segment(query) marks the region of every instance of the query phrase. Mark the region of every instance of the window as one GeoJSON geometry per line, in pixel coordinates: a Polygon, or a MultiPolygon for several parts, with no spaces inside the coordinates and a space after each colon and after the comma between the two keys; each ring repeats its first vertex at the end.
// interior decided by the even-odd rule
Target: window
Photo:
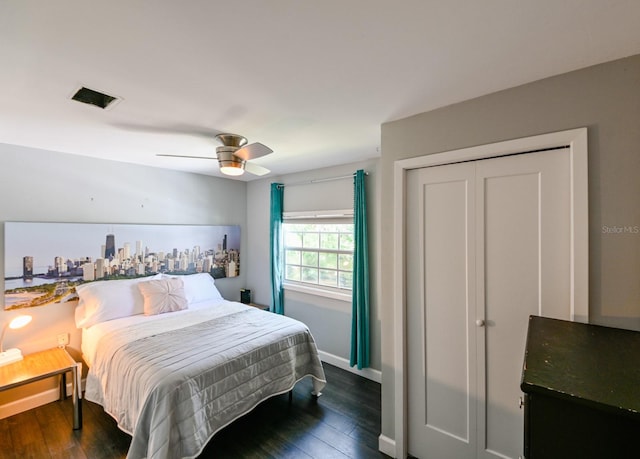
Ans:
{"type": "Polygon", "coordinates": [[[332,219],[323,221],[321,217],[313,222],[299,222],[285,221],[283,225],[284,233],[285,259],[285,283],[290,285],[306,286],[318,289],[339,292],[350,296],[352,287],[353,255],[354,243],[353,226],[352,219],[343,219],[344,223],[332,219]]]}

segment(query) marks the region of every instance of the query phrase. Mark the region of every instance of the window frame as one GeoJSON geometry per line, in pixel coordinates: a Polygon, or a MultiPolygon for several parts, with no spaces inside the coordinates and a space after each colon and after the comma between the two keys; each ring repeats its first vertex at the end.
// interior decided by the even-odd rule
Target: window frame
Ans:
{"type": "MultiPolygon", "coordinates": [[[[353,209],[345,209],[343,210],[307,211],[283,212],[283,225],[290,224],[353,224],[353,209]]],[[[342,301],[351,302],[352,296],[352,288],[348,289],[300,281],[287,280],[285,275],[283,285],[284,289],[292,291],[330,298],[342,301]]],[[[339,257],[340,254],[348,253],[353,256],[353,250],[349,251],[339,250],[334,249],[326,250],[314,249],[309,250],[319,254],[324,253],[334,253],[339,257]]],[[[285,241],[283,245],[283,269],[285,273],[287,269],[286,252],[288,248],[285,241]]],[[[283,227],[283,236],[287,230],[283,227]]],[[[304,247],[297,247],[294,249],[304,249],[304,247]]],[[[339,275],[340,270],[336,268],[336,272],[339,275]]]]}

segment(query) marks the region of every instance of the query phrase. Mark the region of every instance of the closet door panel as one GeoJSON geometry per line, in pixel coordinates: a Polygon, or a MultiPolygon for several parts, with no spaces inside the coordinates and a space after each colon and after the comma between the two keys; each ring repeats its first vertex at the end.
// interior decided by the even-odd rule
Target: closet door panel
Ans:
{"type": "Polygon", "coordinates": [[[560,151],[549,151],[477,162],[477,191],[478,283],[482,284],[478,290],[477,313],[484,321],[483,334],[479,334],[478,352],[480,404],[478,416],[480,436],[479,457],[493,458],[502,457],[517,458],[523,452],[523,414],[518,402],[522,395],[519,387],[529,314],[569,317],[569,263],[570,255],[567,237],[570,233],[566,174],[568,174],[568,154],[560,151]]]}
{"type": "Polygon", "coordinates": [[[467,164],[424,169],[410,173],[408,179],[410,190],[407,204],[412,210],[407,230],[413,243],[407,247],[410,263],[408,267],[409,284],[416,287],[407,296],[408,334],[412,349],[408,354],[409,392],[409,451],[421,458],[459,458],[473,457],[475,436],[474,422],[476,406],[474,394],[469,390],[475,386],[475,359],[473,353],[475,328],[469,326],[474,277],[469,278],[468,267],[473,264],[474,251],[473,240],[469,240],[469,230],[473,228],[474,202],[472,198],[474,166],[467,164]]]}

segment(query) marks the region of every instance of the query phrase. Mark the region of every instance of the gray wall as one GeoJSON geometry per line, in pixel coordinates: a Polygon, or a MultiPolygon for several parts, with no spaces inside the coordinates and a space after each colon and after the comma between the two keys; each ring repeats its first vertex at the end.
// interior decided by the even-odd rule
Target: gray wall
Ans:
{"type": "MultiPolygon", "coordinates": [[[[383,193],[381,197],[381,218],[383,222],[393,219],[393,163],[397,160],[528,136],[582,127],[588,127],[589,181],[589,271],[590,281],[589,302],[591,323],[640,330],[640,233],[630,232],[615,233],[615,228],[640,226],[640,55],[542,80],[387,124],[382,125],[382,153],[380,171],[383,193]]],[[[392,292],[392,265],[386,262],[382,267],[382,331],[383,411],[382,434],[394,439],[394,359],[392,292]]],[[[393,225],[381,225],[381,253],[392,254],[393,225]]]]}
{"type": "MultiPolygon", "coordinates": [[[[4,144],[0,145],[0,259],[4,261],[4,222],[9,221],[168,224],[236,224],[241,226],[241,275],[237,278],[220,280],[216,283],[224,297],[233,300],[239,300],[239,290],[245,283],[247,237],[246,224],[246,184],[243,182],[65,154],[4,144]]],[[[34,318],[27,328],[6,333],[5,347],[19,347],[26,353],[57,346],[56,336],[60,333],[71,333],[70,351],[76,358],[80,357],[80,332],[76,329],[73,317],[75,302],[31,308],[27,310],[34,318]]],[[[0,405],[24,395],[17,390],[0,392],[0,405]]],[[[1,299],[0,325],[14,317],[19,311],[4,311],[4,298],[1,299]]],[[[52,382],[48,381],[30,389],[33,394],[52,382]]],[[[4,279],[4,262],[0,261],[0,279],[4,279]]]]}
{"type": "MultiPolygon", "coordinates": [[[[371,293],[371,368],[381,370],[380,338],[379,271],[380,264],[379,239],[379,194],[378,159],[362,162],[254,181],[248,183],[247,196],[248,250],[247,288],[251,288],[254,302],[266,304],[271,303],[269,243],[270,184],[276,182],[287,184],[305,182],[316,179],[349,175],[361,168],[370,173],[366,179],[369,220],[371,293]]],[[[350,360],[351,303],[292,291],[285,291],[285,314],[308,324],[320,350],[343,359],[350,360]]],[[[338,181],[285,187],[284,206],[285,211],[311,210],[333,210],[353,207],[353,180],[347,179],[338,181]]]]}

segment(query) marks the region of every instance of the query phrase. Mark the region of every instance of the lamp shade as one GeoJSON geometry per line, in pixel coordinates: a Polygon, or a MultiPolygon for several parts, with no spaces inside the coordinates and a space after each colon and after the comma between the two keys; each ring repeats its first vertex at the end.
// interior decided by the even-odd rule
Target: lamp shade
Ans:
{"type": "Polygon", "coordinates": [[[23,327],[30,323],[32,319],[32,316],[28,315],[20,315],[16,317],[9,323],[9,328],[14,329],[18,329],[23,327]]]}
{"type": "Polygon", "coordinates": [[[3,345],[4,338],[7,328],[14,329],[18,329],[23,327],[30,323],[33,317],[29,315],[19,315],[3,326],[1,335],[0,336],[0,366],[22,360],[23,358],[21,351],[15,348],[9,349],[5,351],[3,345]]]}

